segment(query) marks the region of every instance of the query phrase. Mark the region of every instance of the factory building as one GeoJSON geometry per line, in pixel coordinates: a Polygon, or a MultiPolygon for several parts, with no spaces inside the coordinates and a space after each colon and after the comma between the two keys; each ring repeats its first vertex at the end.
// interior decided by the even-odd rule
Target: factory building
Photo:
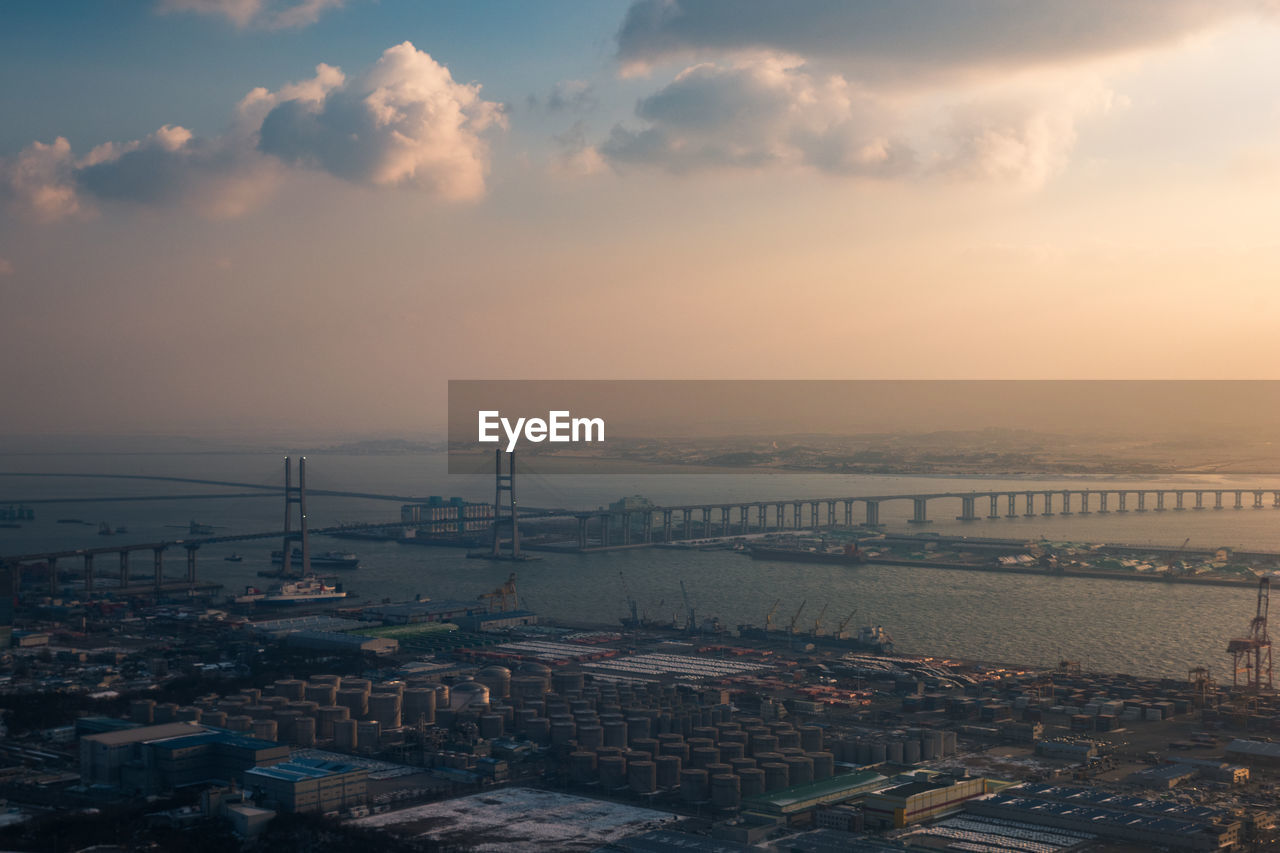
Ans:
{"type": "Polygon", "coordinates": [[[986,780],[980,778],[954,779],[943,775],[932,778],[920,779],[882,791],[868,794],[863,803],[864,816],[867,827],[880,829],[899,828],[936,818],[959,810],[965,801],[987,793],[986,780]]]}
{"type": "Polygon", "coordinates": [[[290,752],[286,745],[224,731],[213,731],[185,722],[135,728],[86,736],[80,742],[80,776],[85,782],[148,795],[204,782],[241,784],[245,770],[285,760],[290,752]]]}
{"type": "Polygon", "coordinates": [[[755,815],[771,819],[776,823],[799,824],[808,823],[814,810],[818,807],[850,801],[881,786],[887,781],[886,777],[872,771],[861,771],[831,777],[821,781],[782,789],[743,801],[742,810],[745,815],[755,815]]]}
{"type": "Polygon", "coordinates": [[[368,771],[354,765],[324,760],[300,758],[292,761],[249,770],[244,775],[245,790],[254,792],[256,800],[265,805],[273,805],[286,812],[322,814],[347,810],[366,803],[368,771]]]}

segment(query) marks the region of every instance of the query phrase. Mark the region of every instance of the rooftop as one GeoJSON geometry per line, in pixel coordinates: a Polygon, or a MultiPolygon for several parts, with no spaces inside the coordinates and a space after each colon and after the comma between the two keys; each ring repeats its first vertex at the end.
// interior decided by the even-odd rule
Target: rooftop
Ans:
{"type": "Polygon", "coordinates": [[[753,805],[770,807],[782,810],[828,797],[837,797],[846,793],[856,793],[858,789],[867,788],[880,782],[887,781],[885,777],[873,771],[859,771],[851,773],[833,776],[828,779],[805,785],[795,786],[744,801],[744,809],[753,805]]]}
{"type": "Polygon", "coordinates": [[[98,743],[108,746],[115,746],[198,734],[207,731],[205,727],[189,722],[175,722],[106,732],[85,736],[82,740],[98,743]]]}

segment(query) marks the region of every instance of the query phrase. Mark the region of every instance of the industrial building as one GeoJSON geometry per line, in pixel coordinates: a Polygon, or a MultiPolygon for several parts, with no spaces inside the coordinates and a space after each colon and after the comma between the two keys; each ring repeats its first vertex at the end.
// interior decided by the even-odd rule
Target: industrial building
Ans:
{"type": "Polygon", "coordinates": [[[289,751],[286,745],[223,731],[214,731],[185,721],[133,728],[85,736],[80,739],[80,776],[86,783],[107,786],[144,794],[153,794],[202,782],[241,783],[244,772],[251,768],[281,761],[288,757],[289,751]]]}
{"type": "Polygon", "coordinates": [[[272,805],[286,812],[322,814],[347,810],[367,803],[368,770],[351,764],[307,758],[301,758],[270,766],[251,769],[244,774],[244,786],[247,791],[252,791],[259,802],[265,805],[272,805]]]}
{"type": "Polygon", "coordinates": [[[770,818],[779,823],[807,822],[813,810],[821,806],[846,802],[883,786],[887,778],[873,771],[859,771],[831,777],[818,782],[786,788],[742,801],[742,810],[744,814],[770,818]]]}
{"type": "Polygon", "coordinates": [[[960,809],[964,802],[987,792],[986,780],[979,778],[953,779],[944,775],[915,780],[896,787],[868,794],[862,803],[866,827],[883,829],[903,827],[942,816],[960,809]]]}

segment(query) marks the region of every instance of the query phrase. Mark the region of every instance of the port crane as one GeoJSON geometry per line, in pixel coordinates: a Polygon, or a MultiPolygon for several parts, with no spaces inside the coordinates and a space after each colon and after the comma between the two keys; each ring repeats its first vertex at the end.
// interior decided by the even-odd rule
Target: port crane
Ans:
{"type": "Polygon", "coordinates": [[[630,616],[630,620],[633,626],[639,627],[640,622],[638,611],[638,606],[636,601],[631,595],[623,573],[619,570],[619,576],[630,616]]]}
{"type": "Polygon", "coordinates": [[[823,619],[829,603],[825,601],[813,623],[813,635],[816,637],[822,635],[822,631],[823,619]]]}
{"type": "Polygon", "coordinates": [[[519,609],[519,603],[516,591],[516,575],[513,571],[503,584],[489,593],[480,594],[479,598],[486,601],[490,613],[497,612],[504,612],[519,609]]]}
{"type": "Polygon", "coordinates": [[[1175,568],[1175,564],[1178,563],[1178,559],[1182,553],[1186,548],[1190,541],[1190,537],[1187,537],[1183,542],[1170,557],[1167,567],[1167,572],[1170,577],[1174,576],[1175,568]]]}
{"type": "Polygon", "coordinates": [[[775,614],[780,604],[781,599],[779,598],[774,603],[766,615],[765,620],[765,632],[772,630],[773,620],[775,614]]]}
{"type": "Polygon", "coordinates": [[[845,619],[840,622],[834,636],[838,639],[846,639],[848,635],[846,632],[846,628],[856,614],[857,611],[856,607],[845,619]]]}
{"type": "Polygon", "coordinates": [[[1233,658],[1233,687],[1243,687],[1246,691],[1255,693],[1272,687],[1272,669],[1271,646],[1267,624],[1268,620],[1270,577],[1266,576],[1259,579],[1255,615],[1249,624],[1248,635],[1229,640],[1227,651],[1233,658]],[[1244,673],[1244,684],[1240,683],[1240,674],[1244,673]]]}

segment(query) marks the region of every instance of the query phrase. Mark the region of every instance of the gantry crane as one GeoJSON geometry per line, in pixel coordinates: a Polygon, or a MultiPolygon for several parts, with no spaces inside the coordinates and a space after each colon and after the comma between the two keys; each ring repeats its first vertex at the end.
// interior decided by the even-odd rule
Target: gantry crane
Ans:
{"type": "Polygon", "coordinates": [[[1271,642],[1269,638],[1267,623],[1268,618],[1270,577],[1265,575],[1259,581],[1255,615],[1250,623],[1248,635],[1230,640],[1227,651],[1233,658],[1233,687],[1242,687],[1250,693],[1272,688],[1272,673],[1271,642]],[[1240,675],[1243,671],[1244,683],[1240,684],[1240,675]]]}

